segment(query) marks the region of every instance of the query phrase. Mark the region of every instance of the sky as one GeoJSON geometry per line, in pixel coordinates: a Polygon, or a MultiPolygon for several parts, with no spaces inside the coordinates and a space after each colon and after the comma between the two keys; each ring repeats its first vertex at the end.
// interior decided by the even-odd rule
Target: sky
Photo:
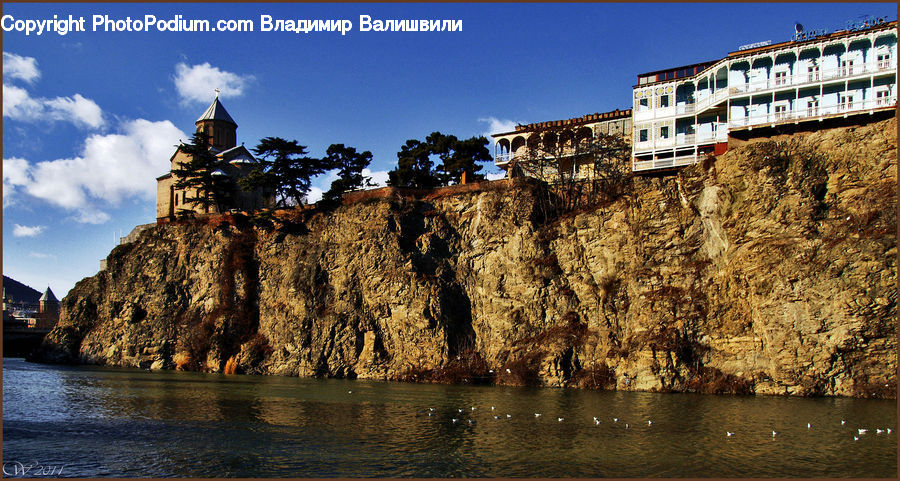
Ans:
{"type": "MultiPolygon", "coordinates": [[[[331,143],[341,143],[374,153],[369,175],[381,183],[397,162],[396,153],[407,139],[422,139],[434,130],[464,138],[512,130],[516,124],[577,117],[585,114],[631,108],[632,87],[640,73],[718,59],[748,43],[790,41],[797,21],[809,29],[839,30],[864,15],[896,17],[895,3],[708,4],[66,4],[4,3],[5,27],[18,20],[84,17],[86,31],[32,33],[3,31],[3,273],[41,291],[50,286],[61,299],[80,279],[97,273],[100,261],[136,225],[155,222],[156,177],[168,172],[170,158],[179,140],[189,140],[196,121],[220,89],[220,100],[238,124],[237,139],[252,148],[264,137],[275,136],[298,141],[314,156],[322,156],[331,143]],[[217,20],[253,20],[254,32],[92,31],[93,15],[108,15],[111,20],[142,19],[151,14],[162,22],[175,18],[217,20]],[[462,31],[414,32],[360,31],[362,14],[374,20],[402,19],[461,20],[462,31]],[[353,23],[350,32],[260,32],[262,15],[288,20],[347,19],[353,23]]],[[[331,177],[324,175],[314,181],[313,197],[330,186],[331,177]]],[[[487,164],[482,171],[496,177],[501,171],[487,164]]]]}

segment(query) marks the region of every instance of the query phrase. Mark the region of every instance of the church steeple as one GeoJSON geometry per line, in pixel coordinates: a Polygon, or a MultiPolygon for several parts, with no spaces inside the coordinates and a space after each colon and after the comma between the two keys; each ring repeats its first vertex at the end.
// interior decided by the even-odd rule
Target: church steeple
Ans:
{"type": "Polygon", "coordinates": [[[212,103],[195,123],[198,132],[203,132],[210,137],[210,145],[221,151],[229,149],[236,146],[236,133],[237,125],[221,103],[218,98],[218,89],[216,89],[216,97],[212,103]]]}

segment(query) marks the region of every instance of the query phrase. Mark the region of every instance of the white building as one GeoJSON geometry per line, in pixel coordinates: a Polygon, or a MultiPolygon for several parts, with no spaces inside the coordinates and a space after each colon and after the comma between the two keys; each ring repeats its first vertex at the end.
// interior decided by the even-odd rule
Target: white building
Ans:
{"type": "Polygon", "coordinates": [[[896,109],[897,23],[877,19],[860,28],[839,31],[805,40],[797,40],[734,51],[723,59],[642,74],[634,88],[632,170],[636,172],[671,168],[696,163],[705,153],[724,153],[730,132],[749,129],[867,114],[882,110],[896,109]]]}

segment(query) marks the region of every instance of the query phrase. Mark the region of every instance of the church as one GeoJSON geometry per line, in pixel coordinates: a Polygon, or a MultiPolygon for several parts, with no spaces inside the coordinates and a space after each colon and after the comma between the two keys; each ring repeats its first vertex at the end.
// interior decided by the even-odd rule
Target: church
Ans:
{"type": "MultiPolygon", "coordinates": [[[[195,123],[197,131],[209,137],[210,150],[223,165],[211,175],[227,175],[236,182],[232,183],[237,187],[237,181],[247,176],[260,165],[249,150],[242,145],[237,145],[236,130],[238,126],[219,100],[218,94],[211,104],[195,123]]],[[[182,189],[175,187],[178,179],[172,172],[191,160],[182,143],[170,158],[170,172],[157,178],[157,222],[162,223],[192,212],[199,215],[219,212],[214,204],[205,206],[185,202],[192,197],[198,196],[197,189],[182,189]]],[[[223,207],[222,211],[247,211],[262,208],[268,205],[269,201],[262,191],[245,192],[236,187],[235,195],[229,205],[223,207]]]]}

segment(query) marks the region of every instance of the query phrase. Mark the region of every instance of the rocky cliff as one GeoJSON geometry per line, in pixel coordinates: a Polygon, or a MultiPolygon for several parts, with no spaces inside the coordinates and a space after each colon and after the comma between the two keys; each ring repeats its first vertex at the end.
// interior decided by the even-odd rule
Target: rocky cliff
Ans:
{"type": "Polygon", "coordinates": [[[588,387],[605,389],[895,397],[897,365],[897,151],[896,118],[855,126],[746,141],[732,140],[729,152],[669,176],[633,179],[622,197],[567,215],[547,215],[548,193],[535,183],[498,181],[485,186],[416,195],[395,192],[349,202],[335,209],[299,211],[256,222],[230,216],[154,227],[109,254],[107,269],[78,283],[62,302],[62,319],[36,355],[35,360],[262,374],[588,387]]]}

